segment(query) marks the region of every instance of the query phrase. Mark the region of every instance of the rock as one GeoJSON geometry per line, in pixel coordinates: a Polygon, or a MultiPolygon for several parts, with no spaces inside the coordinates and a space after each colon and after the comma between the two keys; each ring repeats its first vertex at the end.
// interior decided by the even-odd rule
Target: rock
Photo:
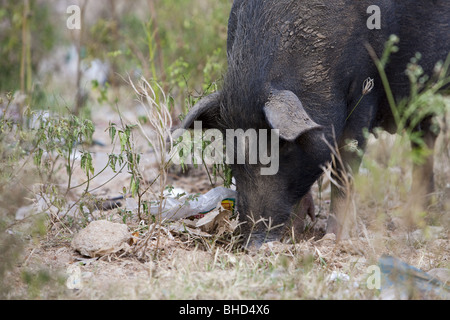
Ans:
{"type": "Polygon", "coordinates": [[[450,270],[446,268],[435,268],[429,271],[428,270],[428,274],[434,278],[446,284],[449,284],[450,282],[450,270]]]}
{"type": "Polygon", "coordinates": [[[435,226],[427,226],[427,227],[420,229],[418,229],[413,232],[409,235],[410,239],[414,241],[414,242],[423,243],[433,241],[439,239],[443,239],[447,238],[446,231],[443,227],[435,226]]]}
{"type": "Polygon", "coordinates": [[[337,271],[333,271],[329,276],[327,280],[330,282],[337,281],[349,281],[350,279],[350,278],[347,274],[337,271]]]}
{"type": "Polygon", "coordinates": [[[326,241],[335,242],[336,240],[336,235],[333,233],[328,233],[324,235],[321,239],[316,242],[320,242],[319,241],[321,242],[326,241]]]}
{"type": "Polygon", "coordinates": [[[321,246],[330,247],[334,247],[336,244],[336,238],[335,234],[331,233],[327,233],[320,239],[315,242],[321,246]]]}
{"type": "Polygon", "coordinates": [[[85,229],[83,229],[77,234],[72,241],[72,248],[79,252],[83,255],[91,257],[97,257],[127,249],[129,247],[127,242],[131,238],[131,234],[128,230],[128,227],[124,224],[113,223],[105,220],[92,221],[85,229]]]}
{"type": "Polygon", "coordinates": [[[31,206],[25,206],[20,208],[16,211],[15,218],[17,220],[22,220],[28,217],[33,213],[35,212],[35,206],[33,205],[29,205],[31,206]]]}
{"type": "Polygon", "coordinates": [[[66,285],[68,289],[78,289],[76,290],[82,289],[81,276],[81,270],[79,266],[77,265],[70,265],[67,270],[67,273],[69,276],[66,281],[66,285]]]}

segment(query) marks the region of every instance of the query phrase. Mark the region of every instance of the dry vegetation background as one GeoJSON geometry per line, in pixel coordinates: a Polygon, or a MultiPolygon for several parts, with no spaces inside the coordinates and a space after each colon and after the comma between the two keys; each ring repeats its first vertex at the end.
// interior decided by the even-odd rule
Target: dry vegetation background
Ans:
{"type": "Polygon", "coordinates": [[[150,124],[144,121],[146,112],[129,81],[138,82],[140,77],[157,80],[162,89],[156,91],[155,101],[169,105],[174,123],[201,96],[216,89],[226,68],[226,27],[231,1],[183,0],[114,1],[24,1],[0,0],[0,114],[1,118],[0,231],[0,297],[8,299],[319,299],[449,298],[431,293],[409,292],[385,292],[367,287],[368,267],[377,264],[382,254],[388,254],[435,276],[445,283],[449,280],[449,223],[450,199],[449,98],[444,98],[444,112],[435,119],[441,130],[436,147],[435,168],[436,192],[431,205],[424,211],[414,206],[414,195],[410,194],[413,155],[406,137],[381,133],[377,140],[372,136],[359,174],[355,180],[349,211],[354,223],[350,239],[339,241],[329,235],[322,238],[329,209],[330,182],[325,176],[313,188],[317,219],[297,241],[267,243],[257,252],[244,252],[235,247],[235,238],[229,230],[218,232],[218,228],[199,230],[188,227],[193,222],[161,223],[147,214],[145,204],[158,198],[161,189],[167,186],[182,189],[189,194],[202,194],[224,182],[221,176],[211,177],[205,167],[191,168],[185,174],[177,167],[169,169],[164,184],[151,184],[161,172],[158,154],[136,125],[139,121],[147,134],[152,132],[150,124]],[[95,258],[84,257],[70,246],[74,236],[94,220],[106,220],[127,225],[134,238],[125,249],[95,258]],[[67,7],[75,2],[82,8],[82,31],[67,30],[67,7]],[[120,208],[100,207],[98,201],[123,196],[120,208]],[[78,289],[68,289],[67,282],[76,269],[81,285],[78,289]],[[139,211],[132,209],[133,203],[141,204],[139,211]],[[112,158],[116,159],[116,168],[111,167],[112,158]],[[139,244],[144,251],[134,250],[139,244]]]}

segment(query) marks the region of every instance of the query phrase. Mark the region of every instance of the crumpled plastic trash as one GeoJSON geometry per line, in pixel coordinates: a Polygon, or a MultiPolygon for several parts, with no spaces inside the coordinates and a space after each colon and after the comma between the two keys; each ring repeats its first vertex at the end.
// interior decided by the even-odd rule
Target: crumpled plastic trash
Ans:
{"type": "Polygon", "coordinates": [[[450,298],[450,287],[444,283],[433,277],[429,274],[406,263],[398,259],[388,255],[382,255],[378,262],[381,273],[381,297],[384,299],[409,299],[413,297],[421,297],[419,298],[436,296],[446,300],[450,298]]]}
{"type": "MultiPolygon", "coordinates": [[[[236,191],[223,187],[217,187],[212,189],[206,193],[192,200],[188,200],[188,195],[183,196],[178,198],[174,197],[167,197],[165,201],[164,206],[162,209],[162,218],[166,220],[171,220],[173,221],[193,216],[205,214],[217,208],[221,204],[228,209],[232,210],[236,199],[236,191]]],[[[150,214],[158,215],[159,205],[154,205],[149,208],[150,214]]]]}

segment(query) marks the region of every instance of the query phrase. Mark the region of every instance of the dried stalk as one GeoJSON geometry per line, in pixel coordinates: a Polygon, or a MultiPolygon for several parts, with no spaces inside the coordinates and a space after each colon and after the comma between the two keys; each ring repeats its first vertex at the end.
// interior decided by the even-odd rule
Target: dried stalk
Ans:
{"type": "MultiPolygon", "coordinates": [[[[155,81],[156,91],[153,87],[143,76],[140,82],[137,86],[129,79],[130,84],[138,96],[138,100],[144,108],[148,120],[151,128],[151,134],[148,134],[144,129],[141,123],[137,122],[137,124],[145,138],[153,148],[155,153],[159,168],[159,189],[158,193],[159,203],[158,213],[156,217],[157,220],[148,231],[144,239],[136,247],[136,251],[145,252],[149,241],[154,238],[156,233],[156,253],[158,252],[160,237],[160,233],[162,222],[162,213],[165,203],[164,191],[166,186],[168,164],[169,164],[172,157],[173,149],[173,140],[171,132],[172,122],[172,117],[169,110],[168,104],[169,100],[160,86],[155,81]]],[[[148,226],[152,225],[149,217],[148,226]]]]}

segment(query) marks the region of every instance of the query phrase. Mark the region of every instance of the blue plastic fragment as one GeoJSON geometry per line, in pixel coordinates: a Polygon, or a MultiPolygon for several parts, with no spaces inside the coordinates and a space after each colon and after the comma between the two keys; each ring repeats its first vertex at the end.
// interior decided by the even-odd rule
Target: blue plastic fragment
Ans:
{"type": "Polygon", "coordinates": [[[381,273],[381,291],[390,289],[394,289],[398,294],[399,297],[405,297],[409,298],[414,297],[426,297],[435,296],[444,299],[450,299],[450,287],[427,273],[404,262],[398,259],[388,255],[382,255],[378,261],[381,273]]]}

